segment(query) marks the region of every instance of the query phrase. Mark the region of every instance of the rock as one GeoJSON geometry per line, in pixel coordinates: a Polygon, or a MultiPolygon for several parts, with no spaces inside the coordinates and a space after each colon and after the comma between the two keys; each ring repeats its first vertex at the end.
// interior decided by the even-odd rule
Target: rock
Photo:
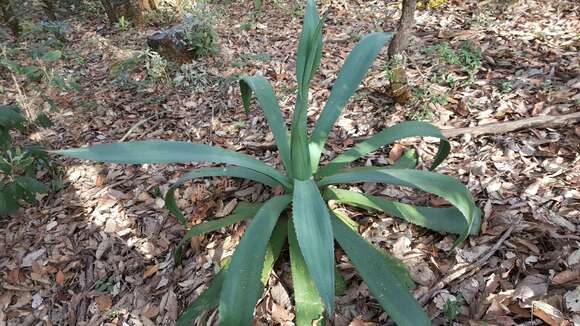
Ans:
{"type": "Polygon", "coordinates": [[[171,61],[182,63],[190,62],[195,56],[193,52],[189,48],[183,27],[178,25],[162,32],[156,32],[147,38],[147,45],[154,51],[158,53],[163,57],[171,61]]]}

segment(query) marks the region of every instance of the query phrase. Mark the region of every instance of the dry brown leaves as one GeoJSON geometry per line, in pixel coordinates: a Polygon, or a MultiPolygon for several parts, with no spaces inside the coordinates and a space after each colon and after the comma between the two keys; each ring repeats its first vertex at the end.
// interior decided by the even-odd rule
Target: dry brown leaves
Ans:
{"type": "MultiPolygon", "coordinates": [[[[136,166],[77,164],[65,159],[67,187],[16,217],[1,220],[0,245],[0,324],[17,325],[44,323],[53,325],[118,324],[171,325],[184,307],[198,296],[238,242],[245,225],[238,225],[194,239],[181,267],[173,264],[171,252],[185,230],[164,208],[163,196],[171,183],[189,166],[136,166]]],[[[387,216],[344,209],[361,224],[362,236],[404,261],[417,285],[415,296],[427,296],[426,308],[435,325],[449,322],[449,307],[456,307],[455,323],[509,325],[540,321],[550,325],[580,323],[580,220],[579,127],[559,130],[529,130],[507,135],[474,138],[467,135],[453,140],[453,154],[440,171],[458,177],[468,186],[485,214],[481,235],[473,237],[454,254],[447,254],[454,238],[429,232],[387,216]],[[495,251],[491,251],[512,224],[516,227],[495,251]],[[440,289],[435,286],[453,272],[455,277],[440,289]]],[[[572,1],[522,1],[503,7],[492,1],[451,1],[442,11],[417,12],[417,30],[408,55],[410,85],[424,86],[434,63],[423,57],[421,49],[444,41],[454,44],[469,38],[483,49],[484,61],[471,87],[432,86],[449,94],[449,104],[435,104],[435,122],[442,126],[468,126],[544,114],[561,114],[577,111],[580,88],[576,31],[580,29],[577,4],[572,1]],[[512,88],[502,91],[504,81],[512,88]]],[[[118,141],[139,120],[159,113],[138,128],[128,139],[179,139],[214,144],[237,151],[243,142],[264,143],[273,139],[256,107],[248,119],[243,113],[235,83],[211,84],[193,92],[157,83],[142,89],[128,88],[107,79],[109,65],[125,51],[140,49],[147,31],[99,34],[93,22],[74,23],[74,42],[66,47],[88,60],[86,64],[67,63],[72,70],[80,71],[81,93],[53,92],[49,94],[60,109],[50,114],[57,125],[43,139],[54,148],[118,141]]],[[[264,74],[273,84],[287,119],[293,108],[294,56],[300,22],[291,3],[267,6],[257,25],[246,32],[239,24],[247,19],[247,8],[233,2],[216,6],[225,14],[218,29],[221,40],[221,55],[197,63],[209,74],[226,77],[236,74],[264,74]],[[247,53],[271,55],[269,61],[241,59],[247,53]]],[[[399,12],[393,2],[322,1],[321,6],[328,11],[322,67],[314,82],[311,97],[311,116],[314,120],[327,97],[341,63],[360,36],[377,27],[393,30],[399,12]]],[[[352,137],[365,136],[404,119],[405,111],[417,107],[395,105],[383,92],[386,81],[381,57],[365,81],[360,95],[347,107],[332,135],[324,157],[326,161],[353,144],[352,137]]],[[[262,201],[272,192],[254,183],[222,179],[208,179],[184,185],[177,193],[178,203],[193,224],[228,214],[241,200],[262,201]]],[[[340,249],[337,253],[338,266],[349,287],[337,301],[335,325],[383,325],[388,319],[340,249]]],[[[292,324],[294,313],[288,264],[282,260],[256,310],[256,324],[292,324]]],[[[435,153],[435,142],[410,139],[368,157],[362,164],[386,164],[398,158],[405,148],[416,148],[425,166],[435,153]]],[[[366,184],[353,188],[408,202],[439,205],[446,203],[402,189],[366,184]]],[[[279,165],[277,154],[269,150],[252,152],[268,164],[279,165]]],[[[0,82],[10,103],[17,93],[4,79],[0,82]]],[[[205,315],[208,324],[217,323],[215,311],[205,315]]]]}

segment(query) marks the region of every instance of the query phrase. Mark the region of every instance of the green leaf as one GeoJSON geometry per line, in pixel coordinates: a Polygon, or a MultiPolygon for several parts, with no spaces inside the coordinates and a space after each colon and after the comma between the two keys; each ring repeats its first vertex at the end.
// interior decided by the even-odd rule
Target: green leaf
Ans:
{"type": "Polygon", "coordinates": [[[328,314],[332,316],[334,304],[334,244],[330,216],[327,208],[314,181],[310,179],[304,181],[294,180],[293,205],[293,210],[292,217],[301,252],[305,260],[309,272],[315,283],[321,297],[326,306],[328,314]]]}
{"type": "Polygon", "coordinates": [[[173,213],[182,224],[186,224],[188,221],[181,211],[178,207],[175,198],[175,190],[181,185],[190,180],[198,178],[214,176],[222,176],[243,178],[262,183],[271,187],[275,187],[281,184],[267,175],[266,175],[244,167],[224,167],[222,168],[201,168],[192,170],[181,177],[177,181],[168,191],[165,198],[165,207],[173,213]]]}
{"type": "MultiPolygon", "coordinates": [[[[177,321],[177,326],[190,326],[196,318],[204,312],[217,308],[219,304],[219,298],[225,278],[226,271],[229,266],[229,259],[227,264],[217,273],[211,281],[208,287],[198,298],[194,300],[182,314],[177,321]]],[[[266,285],[270,274],[275,263],[285,242],[287,231],[287,220],[282,218],[278,222],[272,234],[267,250],[264,265],[262,272],[262,285],[266,285]]]]}
{"type": "Polygon", "coordinates": [[[428,123],[415,121],[410,122],[404,122],[385,129],[380,132],[369,139],[360,143],[338,156],[325,166],[321,168],[318,174],[320,176],[328,176],[344,168],[347,164],[375,151],[380,148],[386,145],[392,144],[398,140],[410,137],[433,137],[441,139],[438,152],[431,167],[432,170],[436,167],[446,158],[450,151],[450,145],[438,128],[428,123]]]}
{"type": "Polygon", "coordinates": [[[310,156],[308,147],[307,124],[308,96],[309,83],[318,67],[322,53],[322,21],[317,13],[315,1],[308,0],[306,7],[303,27],[298,47],[297,55],[296,72],[298,87],[296,103],[294,113],[292,120],[291,137],[292,176],[300,180],[306,180],[311,176],[310,161],[310,156]]]}
{"type": "Polygon", "coordinates": [[[398,261],[372,246],[357,233],[344,224],[338,217],[332,218],[332,224],[336,240],[355,266],[361,277],[365,281],[373,295],[394,321],[399,325],[431,325],[431,321],[418,303],[408,291],[405,285],[400,280],[400,271],[401,267],[398,261]]]}
{"type": "Polygon", "coordinates": [[[282,211],[287,207],[291,200],[289,195],[275,197],[264,203],[245,232],[231,260],[224,282],[220,297],[219,311],[220,319],[220,325],[230,326],[243,325],[251,325],[254,308],[263,288],[260,279],[263,267],[268,241],[282,211]]]}
{"type": "Polygon", "coordinates": [[[50,119],[46,114],[42,112],[38,112],[35,119],[35,123],[40,126],[46,128],[52,127],[53,125],[52,121],[50,119]]]}
{"type": "MultiPolygon", "coordinates": [[[[402,262],[384,252],[379,250],[379,251],[389,263],[395,276],[402,285],[409,290],[414,288],[415,284],[412,279],[411,279],[406,267],[402,262]]],[[[333,210],[332,214],[355,233],[357,232],[359,225],[358,223],[354,221],[344,213],[337,210],[333,210]]]]}
{"type": "Polygon", "coordinates": [[[267,284],[272,270],[286,241],[288,233],[288,221],[289,219],[285,216],[281,216],[278,220],[277,224],[272,233],[267,250],[266,251],[264,262],[264,266],[262,271],[261,280],[262,283],[265,287],[267,284]]]}
{"type": "Polygon", "coordinates": [[[40,58],[44,61],[50,62],[59,60],[62,56],[62,52],[58,50],[55,50],[47,52],[40,58]]]}
{"type": "Polygon", "coordinates": [[[401,169],[412,169],[416,167],[418,162],[417,152],[413,149],[408,149],[410,150],[405,150],[405,151],[398,160],[393,163],[392,168],[401,169]]]}
{"type": "Polygon", "coordinates": [[[324,314],[324,305],[319,295],[314,282],[311,277],[306,266],[304,259],[301,253],[292,222],[290,221],[288,237],[291,264],[292,280],[294,293],[296,316],[296,326],[303,326],[322,325],[324,314]]]}
{"type": "Polygon", "coordinates": [[[175,324],[178,326],[191,326],[195,319],[204,312],[214,309],[218,306],[220,293],[222,288],[226,273],[227,267],[223,267],[213,278],[210,282],[206,290],[199,295],[186,309],[180,316],[175,324]]]}
{"type": "Polygon", "coordinates": [[[240,222],[244,220],[253,218],[261,206],[260,204],[247,203],[241,202],[238,205],[230,215],[219,219],[209,221],[196,225],[189,230],[179,242],[176,248],[174,256],[175,262],[176,265],[180,264],[183,248],[188,242],[191,239],[196,236],[221,229],[227,226],[240,222]]]}
{"type": "Polygon", "coordinates": [[[133,164],[154,164],[202,162],[225,163],[244,167],[264,174],[276,180],[286,188],[290,189],[289,179],[274,168],[261,162],[250,156],[240,153],[229,151],[222,148],[205,145],[179,141],[170,141],[150,140],[148,141],[139,141],[94,145],[89,147],[55,151],[58,154],[71,157],[102,162],[133,164]]]}
{"type": "Polygon", "coordinates": [[[322,45],[321,20],[317,12],[315,0],[307,0],[304,17],[304,21],[297,51],[296,70],[296,74],[299,92],[302,92],[308,89],[308,84],[318,67],[322,53],[322,45]]]}
{"type": "Polygon", "coordinates": [[[0,171],[1,171],[5,174],[11,174],[12,172],[12,165],[7,161],[5,157],[1,156],[0,157],[0,171]]]}
{"type": "Polygon", "coordinates": [[[19,110],[17,106],[0,106],[0,126],[1,126],[7,129],[17,128],[21,128],[26,122],[26,120],[19,110]]]}
{"type": "Polygon", "coordinates": [[[8,188],[4,187],[4,188],[0,189],[0,215],[5,215],[14,213],[19,210],[19,205],[17,199],[15,199],[12,193],[8,188]]]}
{"type": "Polygon", "coordinates": [[[353,95],[384,44],[392,38],[392,33],[371,33],[363,38],[353,49],[347,58],[339,74],[326,104],[322,112],[311,137],[310,148],[311,169],[314,173],[318,167],[323,147],[331,129],[340,115],[349,98],[353,95]]]}
{"type": "MultiPolygon", "coordinates": [[[[463,234],[468,226],[462,213],[456,207],[443,208],[421,207],[389,200],[379,197],[340,189],[328,188],[324,195],[325,200],[335,200],[341,203],[351,205],[368,210],[375,210],[384,212],[390,215],[398,217],[409,222],[438,232],[442,232],[458,234],[463,234]]],[[[471,234],[477,234],[477,228],[472,228],[471,234]]]]}
{"type": "Polygon", "coordinates": [[[34,193],[48,193],[48,188],[46,185],[31,177],[24,176],[20,176],[15,178],[15,180],[19,186],[20,186],[27,191],[34,193]]]}
{"type": "Polygon", "coordinates": [[[451,177],[433,172],[408,169],[395,169],[365,168],[355,168],[324,178],[319,182],[319,186],[324,186],[332,184],[347,183],[378,182],[410,187],[434,194],[447,200],[459,210],[462,214],[467,226],[454,245],[454,247],[466,239],[471,232],[478,232],[480,222],[479,211],[475,204],[471,195],[464,185],[457,180],[451,177]]]}
{"type": "Polygon", "coordinates": [[[281,159],[287,171],[291,172],[291,160],[290,143],[288,135],[288,131],[283,117],[272,87],[268,81],[262,76],[255,76],[249,77],[245,76],[240,81],[240,87],[245,110],[249,113],[250,99],[252,91],[255,93],[264,113],[275,138],[281,159]]]}

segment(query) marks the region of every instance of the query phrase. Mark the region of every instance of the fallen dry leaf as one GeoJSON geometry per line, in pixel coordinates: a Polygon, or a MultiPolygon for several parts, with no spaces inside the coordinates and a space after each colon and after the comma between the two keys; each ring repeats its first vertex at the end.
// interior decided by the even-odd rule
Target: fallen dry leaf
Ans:
{"type": "Polygon", "coordinates": [[[109,295],[102,295],[95,298],[95,302],[96,302],[101,312],[103,312],[107,311],[111,308],[112,304],[112,297],[109,295]]]}
{"type": "Polygon", "coordinates": [[[143,274],[143,278],[145,279],[150,277],[156,273],[159,269],[158,265],[157,264],[148,267],[143,274]]]}
{"type": "Polygon", "coordinates": [[[60,270],[56,273],[55,278],[55,282],[59,285],[63,285],[65,280],[65,276],[63,272],[60,270]]]}
{"type": "Polygon", "coordinates": [[[564,316],[561,311],[550,305],[544,302],[540,301],[534,301],[532,304],[532,311],[533,315],[541,319],[549,325],[552,326],[560,326],[567,322],[564,316]]]}

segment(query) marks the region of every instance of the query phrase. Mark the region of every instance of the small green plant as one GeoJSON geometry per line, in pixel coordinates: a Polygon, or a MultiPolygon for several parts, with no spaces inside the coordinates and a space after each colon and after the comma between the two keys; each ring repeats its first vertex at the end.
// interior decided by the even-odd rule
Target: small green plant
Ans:
{"type": "Polygon", "coordinates": [[[321,324],[326,316],[333,316],[337,280],[341,278],[336,270],[334,252],[335,240],[345,252],[380,304],[398,325],[431,325],[430,320],[419,304],[408,291],[413,285],[404,264],[371,244],[358,234],[355,221],[328,206],[327,202],[332,201],[369,210],[383,212],[438,232],[458,234],[455,246],[480,229],[480,213],[466,187],[454,178],[430,171],[416,170],[417,157],[406,155],[392,166],[349,168],[349,164],[385,146],[407,137],[435,137],[440,139],[439,148],[430,169],[436,168],[450,152],[450,144],[436,127],[422,122],[404,122],[386,129],[341,154],[325,165],[319,166],[325,144],[333,126],[382,48],[392,37],[392,33],[373,33],[361,39],[347,58],[312,133],[308,137],[307,122],[309,85],[320,64],[322,56],[322,21],[317,12],[314,0],[308,0],[296,61],[297,97],[291,126],[288,130],[271,84],[262,75],[241,77],[240,84],[243,103],[248,115],[254,92],[274,136],[283,168],[279,170],[248,155],[206,145],[179,141],[162,141],[156,140],[94,145],[89,147],[57,151],[62,155],[95,161],[132,164],[210,162],[228,165],[221,167],[195,169],[184,175],[170,188],[165,197],[166,206],[183,224],[188,225],[188,219],[177,207],[175,191],[181,185],[196,178],[222,176],[249,179],[269,186],[276,195],[263,203],[240,203],[230,216],[202,223],[190,229],[178,245],[175,254],[176,264],[181,262],[182,252],[191,238],[245,220],[251,220],[234,253],[204,291],[183,313],[177,322],[178,325],[191,325],[193,320],[206,311],[219,308],[219,325],[252,325],[254,309],[283,246],[288,243],[294,291],[297,326],[321,324]],[[409,187],[439,196],[447,200],[453,207],[437,208],[416,206],[339,188],[339,184],[356,184],[366,182],[384,183],[409,187]]]}
{"type": "Polygon", "coordinates": [[[542,91],[543,92],[549,92],[553,90],[554,89],[554,85],[552,81],[548,79],[545,80],[541,82],[543,83],[540,84],[540,88],[542,91]]]}
{"type": "Polygon", "coordinates": [[[139,54],[140,58],[145,62],[145,66],[147,73],[149,79],[154,82],[159,81],[163,82],[169,80],[168,67],[168,61],[156,52],[146,49],[139,54]]]}
{"type": "Polygon", "coordinates": [[[463,297],[459,296],[454,300],[449,299],[445,301],[443,308],[444,317],[448,323],[452,323],[459,316],[461,312],[461,306],[463,305],[464,301],[463,297]]]}
{"type": "Polygon", "coordinates": [[[502,94],[506,94],[511,92],[513,89],[512,83],[509,81],[502,81],[500,85],[500,91],[502,94]]]}
{"type": "Polygon", "coordinates": [[[204,7],[185,13],[182,18],[182,26],[185,34],[185,38],[190,51],[192,51],[194,57],[197,58],[217,53],[217,35],[213,27],[215,18],[213,17],[208,9],[204,7]]]}
{"type": "MultiPolygon", "coordinates": [[[[0,106],[0,215],[5,215],[15,213],[21,205],[21,201],[23,200],[31,204],[37,204],[37,194],[48,194],[49,186],[36,179],[36,172],[43,168],[51,168],[47,154],[41,147],[32,145],[24,147],[14,146],[12,141],[11,132],[19,131],[23,132],[29,125],[26,119],[17,107],[13,106],[0,106]]],[[[39,123],[44,125],[49,124],[46,116],[42,115],[37,118],[39,123]]]]}
{"type": "MultiPolygon", "coordinates": [[[[459,66],[461,71],[468,75],[468,79],[462,83],[466,86],[474,82],[475,77],[475,73],[480,69],[483,56],[480,48],[470,41],[462,41],[458,50],[454,50],[448,43],[444,43],[428,47],[423,52],[429,55],[437,54],[441,61],[449,65],[459,66]]],[[[452,74],[442,74],[446,75],[445,79],[453,78],[450,80],[447,81],[451,87],[458,84],[452,74]]]]}
{"type": "Polygon", "coordinates": [[[406,66],[406,57],[400,54],[398,54],[393,57],[393,59],[389,61],[385,68],[385,75],[389,81],[389,82],[393,83],[396,79],[395,71],[398,69],[406,66]]]}
{"type": "Polygon", "coordinates": [[[125,17],[126,16],[121,16],[118,18],[118,22],[116,24],[117,28],[121,31],[123,32],[127,30],[129,24],[125,17]]]}

